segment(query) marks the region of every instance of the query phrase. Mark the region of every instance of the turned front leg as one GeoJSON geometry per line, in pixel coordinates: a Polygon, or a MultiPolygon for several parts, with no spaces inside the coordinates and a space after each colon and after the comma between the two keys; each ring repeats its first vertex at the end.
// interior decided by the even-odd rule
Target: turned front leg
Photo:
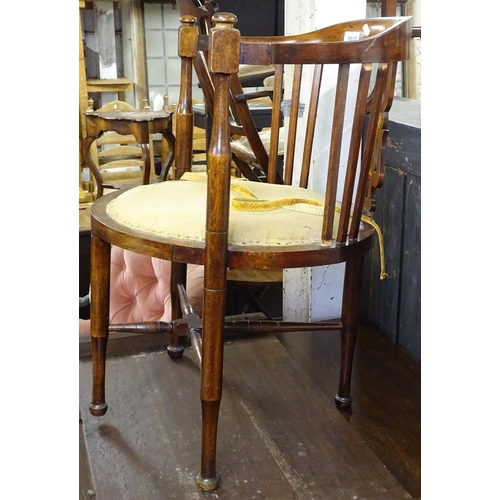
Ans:
{"type": "Polygon", "coordinates": [[[223,342],[225,303],[225,290],[205,290],[204,298],[206,307],[203,319],[202,364],[201,373],[201,383],[202,429],[201,472],[197,479],[198,484],[204,491],[211,491],[217,487],[219,478],[216,472],[216,454],[218,423],[218,419],[222,393],[223,369],[223,342]]]}
{"type": "Polygon", "coordinates": [[[347,408],[351,406],[352,399],[350,391],[353,361],[359,321],[360,303],[362,276],[363,255],[361,257],[353,261],[346,262],[342,311],[341,350],[339,390],[335,398],[336,406],[342,408],[347,408]]]}
{"type": "Polygon", "coordinates": [[[228,261],[229,200],[231,161],[231,153],[229,135],[229,79],[231,74],[237,73],[239,66],[239,32],[232,28],[237,19],[233,14],[219,13],[213,17],[214,27],[210,32],[209,45],[212,54],[209,58],[209,69],[213,74],[214,90],[213,127],[210,144],[207,153],[207,209],[206,213],[204,293],[201,392],[202,420],[202,445],[201,472],[198,478],[198,484],[202,489],[210,491],[217,487],[218,481],[216,470],[216,448],[219,410],[222,393],[223,355],[223,340],[226,299],[226,284],[228,261]]]}
{"type": "Polygon", "coordinates": [[[93,369],[92,400],[89,407],[91,414],[95,416],[101,416],[105,414],[108,406],[105,400],[105,377],[106,351],[108,338],[109,318],[110,274],[110,263],[111,245],[95,236],[91,236],[91,277],[90,281],[91,291],[91,305],[90,309],[91,329],[91,342],[93,369]]]}

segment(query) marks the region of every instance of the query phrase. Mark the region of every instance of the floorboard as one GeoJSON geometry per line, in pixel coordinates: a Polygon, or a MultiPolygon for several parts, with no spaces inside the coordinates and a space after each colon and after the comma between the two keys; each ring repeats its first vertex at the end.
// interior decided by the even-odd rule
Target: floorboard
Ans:
{"type": "MultiPolygon", "coordinates": [[[[351,426],[364,440],[386,465],[391,472],[414,498],[419,498],[421,493],[421,416],[420,365],[399,347],[395,345],[375,328],[364,326],[360,331],[356,348],[351,390],[353,399],[351,411],[341,413],[351,426]]],[[[298,335],[280,335],[279,338],[291,356],[307,373],[333,404],[338,387],[332,382],[337,380],[340,354],[337,341],[332,342],[331,332],[315,332],[298,335]]]]}
{"type": "MultiPolygon", "coordinates": [[[[323,344],[337,345],[339,340],[316,335],[308,341],[302,334],[288,334],[286,340],[270,337],[229,341],[226,345],[224,391],[220,420],[218,464],[221,481],[216,492],[203,494],[199,491],[194,478],[198,471],[200,434],[199,371],[188,348],[182,361],[172,362],[164,351],[109,357],[107,371],[108,414],[100,418],[92,417],[88,411],[90,396],[91,364],[87,358],[80,359],[80,410],[89,465],[85,474],[81,460],[80,499],[89,498],[112,500],[171,498],[266,499],[396,499],[419,498],[420,465],[407,467],[406,474],[415,476],[409,479],[390,462],[397,446],[420,433],[414,428],[401,431],[390,440],[390,427],[385,438],[382,421],[386,419],[405,420],[405,413],[395,417],[374,406],[374,415],[369,418],[369,403],[363,393],[364,383],[360,370],[354,374],[361,391],[353,386],[356,405],[350,415],[340,413],[331,402],[334,385],[327,381],[329,371],[337,365],[335,349],[326,349],[323,344]],[[375,451],[384,442],[385,452],[375,451]]],[[[365,357],[376,358],[368,340],[359,342],[357,364],[366,363],[365,357]]],[[[372,362],[372,378],[389,375],[386,368],[373,369],[387,360],[372,362]]],[[[411,461],[414,444],[392,461],[411,461]]],[[[387,392],[393,391],[399,382],[388,380],[383,385],[392,384],[387,392]]],[[[413,404],[407,404],[408,415],[416,412],[413,404]]],[[[378,401],[378,392],[370,386],[375,391],[373,398],[378,401]]],[[[406,381],[401,380],[402,393],[406,381]]]]}
{"type": "Polygon", "coordinates": [[[83,429],[83,421],[80,415],[79,424],[79,500],[89,500],[95,497],[95,489],[91,478],[89,458],[85,441],[85,435],[83,429]]]}

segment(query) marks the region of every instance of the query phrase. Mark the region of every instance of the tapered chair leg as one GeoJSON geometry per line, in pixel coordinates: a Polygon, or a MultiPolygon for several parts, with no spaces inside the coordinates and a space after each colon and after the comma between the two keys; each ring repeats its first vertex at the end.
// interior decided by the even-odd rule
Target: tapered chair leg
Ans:
{"type": "Polygon", "coordinates": [[[106,353],[109,330],[110,265],[111,245],[97,237],[91,236],[91,291],[92,295],[90,312],[91,320],[91,344],[93,367],[92,399],[89,408],[92,415],[101,416],[106,413],[108,406],[105,399],[105,383],[106,353]]]}
{"type": "Polygon", "coordinates": [[[218,419],[220,405],[220,401],[208,401],[204,400],[202,395],[202,448],[201,471],[197,478],[197,482],[200,488],[206,491],[211,491],[216,489],[219,481],[219,477],[216,471],[216,447],[217,441],[218,419]]]}
{"type": "MultiPolygon", "coordinates": [[[[178,290],[178,285],[181,284],[186,288],[187,276],[187,263],[171,262],[171,278],[170,282],[171,302],[171,316],[172,320],[180,319],[182,316],[182,310],[180,298],[178,290]]],[[[170,336],[170,342],[167,348],[167,353],[171,359],[178,359],[182,357],[184,352],[184,347],[182,343],[182,339],[179,336],[172,332],[170,336]]]]}
{"type": "Polygon", "coordinates": [[[219,411],[222,394],[223,362],[223,344],[225,297],[225,290],[214,291],[205,289],[205,304],[209,306],[204,309],[211,312],[203,315],[203,323],[202,362],[201,383],[202,433],[201,472],[197,478],[198,485],[205,491],[213,491],[218,485],[219,478],[216,471],[216,453],[218,422],[219,411]]]}
{"type": "Polygon", "coordinates": [[[339,389],[338,393],[335,397],[336,406],[340,408],[349,408],[352,402],[352,398],[350,392],[353,361],[359,321],[360,303],[362,276],[363,256],[356,260],[346,262],[342,311],[341,349],[340,372],[339,389]]]}

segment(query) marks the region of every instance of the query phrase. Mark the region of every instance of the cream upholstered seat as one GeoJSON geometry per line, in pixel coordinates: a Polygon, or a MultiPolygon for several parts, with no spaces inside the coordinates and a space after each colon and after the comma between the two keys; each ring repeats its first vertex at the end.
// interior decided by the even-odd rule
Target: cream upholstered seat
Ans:
{"type": "MultiPolygon", "coordinates": [[[[324,196],[304,188],[270,184],[237,179],[232,179],[230,192],[231,206],[228,241],[229,245],[275,246],[288,246],[310,244],[317,242],[317,235],[321,231],[323,211],[324,196]],[[272,201],[287,206],[270,209],[274,204],[265,205],[262,201],[272,201]],[[252,200],[259,200],[264,209],[252,204],[252,200]],[[243,205],[244,210],[236,209],[239,205],[243,205]],[[293,200],[290,204],[287,200],[293,200]]],[[[108,204],[107,214],[119,224],[167,239],[203,243],[205,239],[206,203],[207,189],[203,176],[197,175],[197,180],[182,180],[145,186],[126,192],[108,204]],[[168,224],[165,224],[165,214],[168,214],[168,224]]]]}
{"type": "MultiPolygon", "coordinates": [[[[321,230],[325,197],[309,189],[297,187],[263,183],[232,177],[230,193],[230,208],[228,242],[228,247],[248,246],[253,248],[264,247],[267,252],[272,247],[301,247],[318,243],[317,234],[321,230]]],[[[107,214],[119,225],[148,233],[166,241],[204,245],[206,220],[206,174],[188,172],[178,181],[138,187],[111,201],[107,208],[107,214]],[[169,223],[165,224],[165,213],[169,213],[169,223]],[[187,199],[191,200],[189,204],[182,203],[187,199]]],[[[386,277],[382,235],[376,223],[368,217],[363,217],[360,226],[361,231],[366,223],[374,228],[378,234],[380,251],[381,278],[386,277]]],[[[338,217],[334,222],[334,233],[338,228],[338,217]]],[[[342,206],[337,203],[337,211],[342,206]]]]}

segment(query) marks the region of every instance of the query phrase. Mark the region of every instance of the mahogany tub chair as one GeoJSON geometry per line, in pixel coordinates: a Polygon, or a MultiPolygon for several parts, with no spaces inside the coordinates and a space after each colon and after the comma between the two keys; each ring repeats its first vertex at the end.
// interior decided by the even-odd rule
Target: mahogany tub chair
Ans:
{"type": "MultiPolygon", "coordinates": [[[[181,357],[187,336],[200,360],[202,421],[201,470],[196,481],[207,492],[217,487],[216,448],[219,411],[222,393],[224,333],[239,331],[266,333],[340,329],[341,365],[337,405],[345,408],[351,404],[350,381],[358,324],[363,256],[370,250],[376,233],[368,209],[372,209],[371,196],[383,177],[383,148],[387,135],[387,116],[393,97],[397,62],[408,58],[411,29],[409,17],[366,19],[342,23],[307,34],[278,37],[242,37],[233,26],[237,17],[228,13],[216,13],[208,38],[199,34],[194,16],[182,16],[179,32],[179,51],[182,77],[179,103],[176,113],[176,177],[182,179],[138,187],[97,199],[91,210],[91,284],[91,343],[93,362],[93,382],[90,412],[96,416],[106,414],[105,383],[105,359],[109,330],[162,331],[171,336],[167,350],[172,358],[181,357]],[[328,265],[345,262],[345,273],[341,319],[325,322],[291,323],[270,321],[248,322],[225,322],[227,269],[278,269],[328,265]],[[283,184],[274,184],[278,120],[273,120],[268,183],[231,178],[230,130],[228,121],[230,76],[237,73],[240,64],[275,64],[275,86],[280,89],[284,69],[292,71],[293,81],[283,184]],[[110,245],[172,261],[172,315],[174,321],[128,325],[108,325],[110,245]],[[201,45],[208,50],[208,64],[214,80],[214,121],[208,157],[207,176],[190,173],[192,130],[192,64],[201,45]],[[187,263],[204,265],[204,313],[201,319],[193,311],[184,290],[187,263]],[[328,147],[325,183],[314,190],[307,188],[311,159],[315,157],[317,137],[321,151],[328,147]],[[315,133],[315,121],[328,112],[329,133],[315,133]],[[294,150],[299,128],[304,132],[305,141],[299,152],[294,150]],[[298,118],[299,98],[309,105],[302,118],[298,118]],[[346,163],[340,168],[341,149],[346,152],[346,163]],[[325,69],[332,65],[338,70],[334,76],[325,69]],[[312,77],[311,85],[306,86],[301,77],[312,77]],[[294,165],[300,169],[296,178],[292,172],[294,165]],[[348,94],[355,101],[346,106],[348,94]],[[305,91],[309,88],[310,97],[306,102],[305,91]],[[338,179],[344,170],[343,183],[338,179]]],[[[273,96],[274,112],[279,113],[281,98],[273,96]]]]}

